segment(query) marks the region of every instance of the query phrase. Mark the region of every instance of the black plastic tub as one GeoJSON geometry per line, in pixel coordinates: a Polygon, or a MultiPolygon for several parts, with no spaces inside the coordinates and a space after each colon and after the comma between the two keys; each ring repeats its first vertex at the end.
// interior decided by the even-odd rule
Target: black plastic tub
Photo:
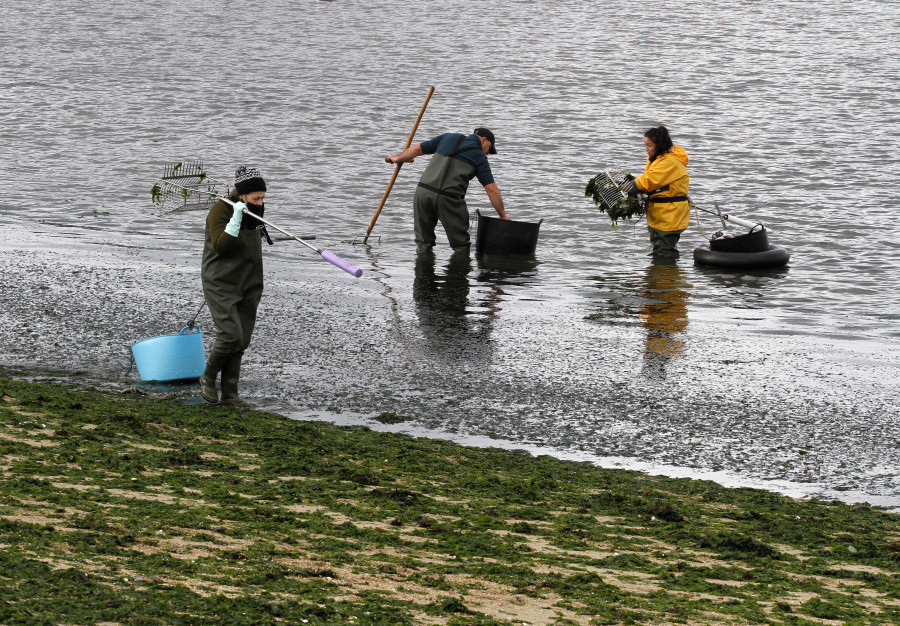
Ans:
{"type": "Polygon", "coordinates": [[[481,255],[512,254],[533,254],[536,248],[540,226],[543,220],[536,223],[506,220],[483,216],[476,210],[477,221],[476,254],[481,255]]]}
{"type": "Polygon", "coordinates": [[[766,228],[761,228],[758,230],[754,230],[745,234],[732,237],[724,237],[714,238],[709,240],[709,247],[711,251],[722,252],[749,253],[762,252],[769,250],[769,245],[766,228]]]}

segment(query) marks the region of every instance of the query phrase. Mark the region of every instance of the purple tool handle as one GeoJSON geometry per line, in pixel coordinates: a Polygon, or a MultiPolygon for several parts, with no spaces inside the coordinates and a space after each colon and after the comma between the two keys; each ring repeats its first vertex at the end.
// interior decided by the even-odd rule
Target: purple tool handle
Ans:
{"type": "Polygon", "coordinates": [[[342,259],[330,251],[324,250],[321,253],[321,257],[341,269],[357,278],[361,276],[363,272],[361,269],[342,259]]]}

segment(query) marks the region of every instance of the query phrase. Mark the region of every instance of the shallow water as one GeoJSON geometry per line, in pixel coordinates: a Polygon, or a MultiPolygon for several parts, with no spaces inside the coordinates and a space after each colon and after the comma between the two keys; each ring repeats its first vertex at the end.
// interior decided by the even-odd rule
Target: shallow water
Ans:
{"type": "MultiPolygon", "coordinates": [[[[682,3],[678,9],[613,1],[599,8],[573,2],[450,3],[393,4],[337,2],[264,2],[246,29],[234,15],[211,13],[201,3],[127,2],[93,11],[71,1],[49,7],[14,6],[7,15],[16,55],[4,55],[0,150],[12,183],[0,201],[2,288],[0,298],[0,364],[74,370],[119,384],[136,384],[137,376],[125,373],[131,341],[179,330],[202,303],[199,280],[203,212],[155,215],[148,192],[167,162],[203,159],[210,173],[226,179],[240,162],[262,168],[269,184],[266,217],[363,267],[364,277],[355,281],[297,244],[282,242],[267,250],[267,289],[245,371],[245,393],[259,405],[291,414],[530,450],[607,464],[900,508],[898,397],[898,234],[890,199],[900,173],[890,138],[900,131],[897,93],[900,56],[891,41],[900,28],[900,8],[889,2],[682,3]],[[365,231],[393,170],[382,157],[401,148],[430,85],[436,88],[416,138],[483,125],[495,130],[499,154],[490,160],[513,218],[543,221],[536,259],[515,265],[495,259],[454,258],[442,247],[433,263],[416,261],[411,238],[411,197],[425,160],[404,166],[374,232],[381,242],[362,247],[348,242],[365,231]],[[583,195],[584,183],[602,167],[616,165],[638,172],[643,167],[642,131],[663,122],[689,153],[694,201],[768,224],[771,242],[791,251],[791,265],[776,271],[739,273],[694,267],[690,253],[717,225],[705,214],[683,236],[677,265],[651,264],[645,227],[622,223],[616,231],[583,195]],[[370,418],[388,410],[409,418],[401,426],[381,426],[370,418]],[[667,27],[648,28],[662,10],[667,27]]],[[[482,191],[471,188],[469,208],[491,211],[482,191]]],[[[213,327],[205,310],[198,319],[209,342],[213,327]]]]}

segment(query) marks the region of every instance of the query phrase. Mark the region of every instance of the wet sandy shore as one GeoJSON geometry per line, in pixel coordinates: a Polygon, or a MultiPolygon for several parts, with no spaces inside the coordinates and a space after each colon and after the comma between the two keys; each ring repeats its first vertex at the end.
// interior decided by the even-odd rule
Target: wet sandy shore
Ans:
{"type": "MultiPolygon", "coordinates": [[[[584,289],[565,289],[540,281],[540,259],[516,266],[439,252],[434,260],[416,259],[406,240],[368,246],[332,241],[330,249],[365,269],[361,280],[346,275],[300,246],[282,242],[266,251],[266,288],[254,341],[246,357],[242,393],[257,406],[288,414],[510,448],[672,475],[710,478],[725,484],[760,486],[795,495],[844,499],[900,509],[900,428],[895,417],[898,360],[896,340],[803,332],[801,318],[783,319],[774,311],[705,307],[690,302],[686,260],[675,266],[640,265],[628,285],[600,276],[586,277],[584,289]],[[387,411],[404,418],[400,424],[383,425],[372,418],[387,411]]],[[[200,242],[194,238],[150,233],[109,233],[46,223],[29,225],[0,217],[6,236],[0,246],[4,282],[0,295],[0,364],[9,367],[48,370],[113,385],[140,385],[155,393],[171,393],[199,402],[196,386],[177,387],[143,384],[129,366],[131,342],[180,330],[202,304],[199,273],[200,242]]],[[[215,331],[205,309],[197,319],[208,346],[215,331]]]]}

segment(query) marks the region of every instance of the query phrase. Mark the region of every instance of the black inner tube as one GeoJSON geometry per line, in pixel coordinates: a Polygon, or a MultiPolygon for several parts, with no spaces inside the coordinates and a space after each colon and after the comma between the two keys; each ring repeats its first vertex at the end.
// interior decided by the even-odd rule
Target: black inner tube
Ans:
{"type": "Polygon", "coordinates": [[[701,247],[694,250],[694,259],[697,264],[719,267],[749,269],[779,267],[788,263],[790,255],[786,249],[769,245],[767,250],[755,252],[728,252],[713,250],[705,247],[701,247]]]}

